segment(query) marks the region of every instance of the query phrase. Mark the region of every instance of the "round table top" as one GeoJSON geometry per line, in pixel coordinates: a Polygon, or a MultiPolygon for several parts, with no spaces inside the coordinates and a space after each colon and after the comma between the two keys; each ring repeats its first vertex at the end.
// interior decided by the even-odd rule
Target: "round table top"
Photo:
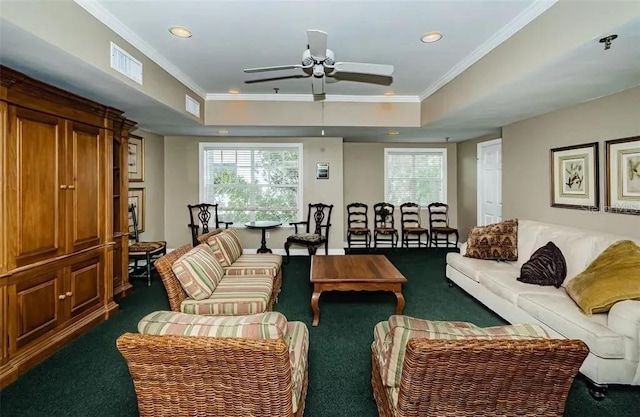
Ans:
{"type": "Polygon", "coordinates": [[[279,226],[282,225],[282,222],[274,221],[255,221],[251,222],[247,222],[243,224],[249,228],[274,228],[279,226]]]}

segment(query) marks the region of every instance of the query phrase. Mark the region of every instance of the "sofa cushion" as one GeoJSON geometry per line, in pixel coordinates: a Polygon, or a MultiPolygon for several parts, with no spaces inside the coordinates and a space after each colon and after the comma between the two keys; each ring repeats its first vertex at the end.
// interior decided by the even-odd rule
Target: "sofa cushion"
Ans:
{"type": "Polygon", "coordinates": [[[534,246],[536,243],[537,236],[541,228],[544,227],[543,224],[535,221],[518,219],[518,259],[516,262],[519,268],[530,259],[535,249],[534,246]]]}
{"type": "Polygon", "coordinates": [[[231,229],[227,229],[222,232],[212,236],[207,242],[210,246],[216,258],[223,268],[231,266],[242,254],[242,247],[235,231],[231,229]]]}
{"type": "Polygon", "coordinates": [[[267,310],[273,289],[273,278],[269,276],[225,276],[221,281],[211,296],[207,299],[198,301],[188,298],[183,301],[180,307],[182,312],[191,314],[212,315],[244,315],[261,313],[267,310]]]}
{"type": "Polygon", "coordinates": [[[485,226],[477,226],[472,228],[467,239],[466,256],[471,258],[500,260],[511,261],[516,261],[518,257],[517,243],[518,225],[517,219],[513,219],[485,226]]]}
{"type": "Polygon", "coordinates": [[[418,319],[407,316],[394,315],[389,318],[389,331],[385,336],[385,344],[391,345],[381,363],[382,367],[381,371],[383,382],[386,386],[399,386],[402,373],[402,368],[408,340],[415,338],[440,339],[514,339],[548,338],[547,334],[540,326],[519,324],[515,325],[480,328],[471,323],[461,322],[434,321],[418,319]]]}
{"type": "Polygon", "coordinates": [[[557,289],[552,286],[543,286],[525,283],[518,281],[512,272],[479,272],[479,280],[488,290],[517,306],[517,301],[520,295],[528,293],[538,294],[557,295],[558,293],[565,294],[564,288],[557,289]]]}
{"type": "Polygon", "coordinates": [[[617,302],[625,300],[640,299],[640,246],[629,240],[614,243],[601,254],[581,273],[572,280],[566,287],[568,294],[586,314],[590,315],[594,313],[606,312],[617,302]]]}
{"type": "Polygon", "coordinates": [[[536,250],[528,261],[522,265],[518,281],[530,284],[543,285],[552,285],[559,288],[566,277],[567,271],[566,262],[562,253],[558,247],[552,242],[548,242],[547,244],[536,250]]]}
{"type": "Polygon", "coordinates": [[[181,285],[188,296],[195,300],[202,300],[210,297],[213,292],[218,285],[224,274],[222,267],[216,259],[212,250],[208,245],[203,244],[197,246],[176,260],[171,267],[181,285]]]}
{"type": "Polygon", "coordinates": [[[297,411],[298,405],[303,388],[306,370],[308,363],[309,336],[307,326],[301,322],[288,322],[287,329],[284,339],[289,347],[289,355],[292,372],[292,377],[293,393],[292,398],[294,415],[297,411]]]}
{"type": "Polygon", "coordinates": [[[465,275],[477,282],[479,282],[481,272],[491,273],[496,272],[500,272],[511,273],[514,281],[516,278],[519,270],[514,265],[516,264],[509,262],[500,262],[492,260],[483,260],[464,257],[462,254],[451,252],[447,254],[446,260],[448,265],[456,269],[465,275]]]}
{"type": "Polygon", "coordinates": [[[233,337],[255,339],[283,339],[288,329],[286,317],[279,312],[268,312],[243,316],[227,316],[220,317],[196,315],[170,311],[156,311],[145,316],[138,322],[138,332],[142,334],[192,336],[225,337],[233,337]]]}
{"type": "Polygon", "coordinates": [[[606,314],[586,316],[572,300],[567,295],[529,294],[521,294],[518,299],[517,305],[532,316],[566,338],[573,339],[579,339],[585,342],[593,354],[602,358],[616,359],[624,358],[625,352],[624,337],[608,328],[606,324],[606,314]]]}
{"type": "Polygon", "coordinates": [[[275,254],[242,254],[232,265],[224,269],[226,275],[268,275],[275,277],[280,270],[282,263],[282,256],[275,254]]]}

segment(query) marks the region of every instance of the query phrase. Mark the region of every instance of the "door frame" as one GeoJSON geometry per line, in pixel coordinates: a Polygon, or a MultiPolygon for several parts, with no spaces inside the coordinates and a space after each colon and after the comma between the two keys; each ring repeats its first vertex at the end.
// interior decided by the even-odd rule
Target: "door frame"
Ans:
{"type": "Polygon", "coordinates": [[[477,225],[481,225],[482,219],[482,188],[481,186],[482,172],[480,160],[482,155],[481,150],[486,147],[491,146],[498,144],[502,145],[502,138],[501,138],[480,142],[477,145],[477,152],[476,156],[477,168],[477,180],[476,184],[477,190],[477,205],[476,209],[477,213],[476,218],[477,225]]]}

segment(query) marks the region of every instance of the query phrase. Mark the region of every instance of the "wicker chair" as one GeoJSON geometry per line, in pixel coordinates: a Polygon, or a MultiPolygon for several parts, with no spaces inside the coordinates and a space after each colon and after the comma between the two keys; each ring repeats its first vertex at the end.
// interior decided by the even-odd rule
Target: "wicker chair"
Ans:
{"type": "MultiPolygon", "coordinates": [[[[190,251],[193,247],[190,243],[176,249],[159,259],[155,261],[155,267],[159,274],[165,287],[169,301],[171,310],[177,312],[181,311],[180,307],[182,303],[188,296],[184,290],[172,269],[172,265],[183,255],[190,251]]],[[[274,303],[279,293],[282,281],[282,271],[274,278],[272,293],[267,307],[267,311],[272,311],[274,303]]],[[[222,230],[221,229],[210,232],[208,236],[218,233],[222,230]]],[[[201,237],[207,236],[203,234],[201,237]]]]}
{"type": "Polygon", "coordinates": [[[137,396],[139,415],[143,417],[210,416],[240,417],[303,416],[308,380],[308,365],[305,369],[302,390],[295,415],[292,400],[293,386],[288,346],[283,339],[269,340],[183,336],[149,335],[126,333],[117,339],[117,346],[127,362],[137,396]]]}
{"type": "Polygon", "coordinates": [[[563,339],[511,340],[436,340],[415,338],[408,340],[399,390],[394,393],[383,384],[377,349],[372,346],[372,386],[379,413],[381,417],[456,416],[563,416],[566,398],[574,378],[589,350],[582,341],[563,339]]]}

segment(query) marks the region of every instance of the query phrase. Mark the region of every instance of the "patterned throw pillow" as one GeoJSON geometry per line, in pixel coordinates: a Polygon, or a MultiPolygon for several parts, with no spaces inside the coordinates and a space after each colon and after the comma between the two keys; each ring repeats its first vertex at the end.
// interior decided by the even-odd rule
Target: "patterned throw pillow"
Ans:
{"type": "Polygon", "coordinates": [[[514,261],[518,259],[517,243],[518,219],[512,219],[498,223],[485,226],[477,226],[472,228],[467,239],[467,244],[466,257],[489,260],[514,261]]]}
{"type": "Polygon", "coordinates": [[[201,244],[191,250],[182,256],[172,265],[172,269],[184,290],[188,296],[196,300],[203,300],[210,297],[224,275],[224,271],[222,267],[215,257],[213,252],[209,246],[205,244],[201,244]]]}
{"type": "Polygon", "coordinates": [[[216,258],[223,268],[226,268],[232,265],[242,254],[242,247],[235,231],[231,229],[228,229],[211,237],[207,242],[211,248],[216,258]]]}
{"type": "Polygon", "coordinates": [[[567,268],[566,261],[560,249],[553,243],[553,242],[549,242],[534,252],[529,261],[523,264],[521,269],[520,276],[517,280],[525,283],[541,285],[545,286],[552,285],[559,289],[567,275],[567,268]]]}

